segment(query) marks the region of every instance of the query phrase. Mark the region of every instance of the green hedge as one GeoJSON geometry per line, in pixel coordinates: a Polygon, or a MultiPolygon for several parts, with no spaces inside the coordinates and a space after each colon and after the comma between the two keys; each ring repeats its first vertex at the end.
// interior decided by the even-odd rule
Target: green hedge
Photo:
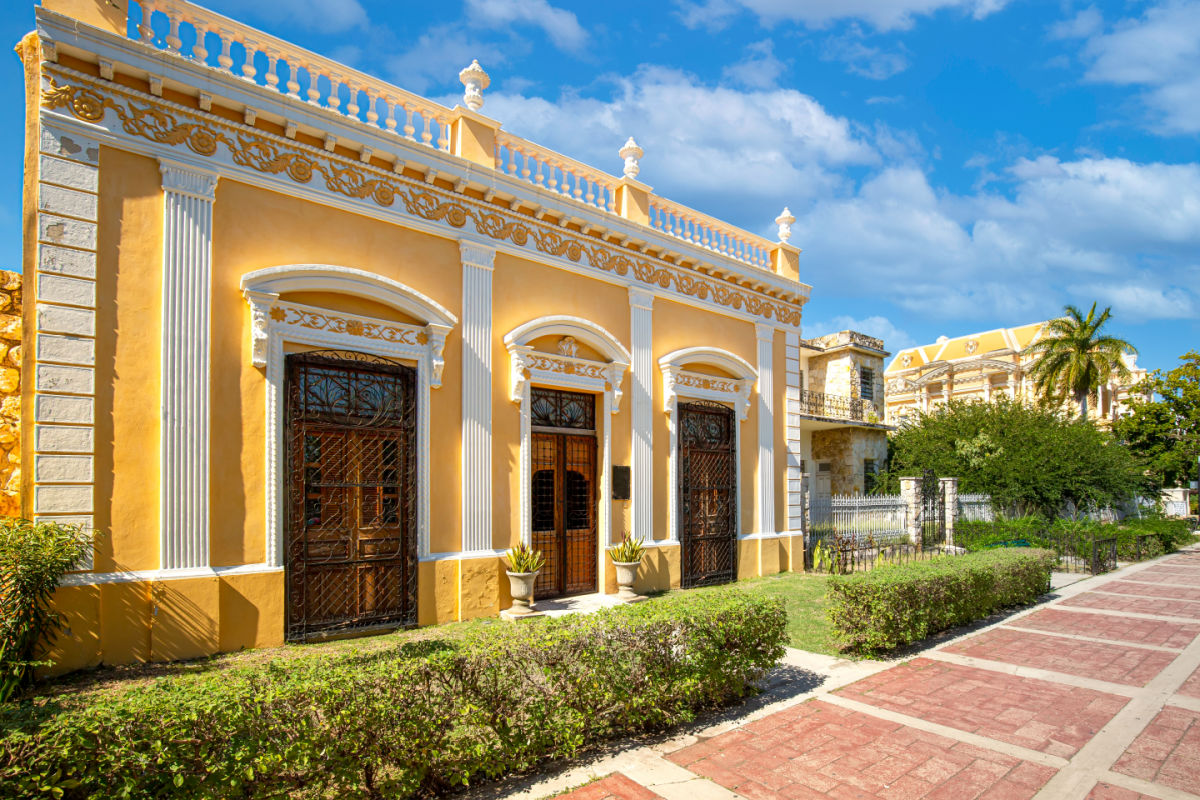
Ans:
{"type": "Polygon", "coordinates": [[[863,654],[878,653],[921,640],[934,633],[985,617],[1001,609],[1028,604],[1048,590],[1050,573],[1055,557],[1051,551],[1024,548],[995,550],[896,566],[885,566],[863,573],[829,578],[830,607],[828,613],[834,628],[834,639],[842,649],[863,654]]]}
{"type": "Polygon", "coordinates": [[[1062,550],[1065,544],[1071,543],[1073,552],[1086,559],[1091,553],[1091,544],[1094,539],[1117,538],[1118,559],[1125,561],[1144,560],[1155,557],[1196,541],[1185,520],[1148,516],[1140,519],[1131,518],[1115,523],[1059,519],[1048,521],[1039,517],[1025,517],[991,522],[975,521],[958,521],[955,527],[955,543],[972,552],[979,551],[1022,540],[1035,547],[1062,550]],[[1138,537],[1144,537],[1139,546],[1138,537]]]}
{"type": "Polygon", "coordinates": [[[697,711],[722,705],[753,691],[753,683],[784,654],[786,616],[781,602],[731,590],[668,596],[650,602],[561,619],[484,625],[456,640],[414,640],[370,654],[301,657],[170,678],[115,694],[94,693],[41,707],[32,699],[0,711],[0,797],[130,798],[399,797],[438,792],[479,779],[525,769],[544,759],[571,756],[598,739],[671,726],[692,719],[697,711]]]}

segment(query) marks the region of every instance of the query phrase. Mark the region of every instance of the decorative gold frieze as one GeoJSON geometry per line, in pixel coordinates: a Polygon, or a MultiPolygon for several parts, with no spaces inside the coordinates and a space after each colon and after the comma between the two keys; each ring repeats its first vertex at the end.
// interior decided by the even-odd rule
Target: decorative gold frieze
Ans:
{"type": "Polygon", "coordinates": [[[351,198],[372,201],[382,207],[393,207],[398,199],[406,214],[462,229],[469,221],[477,233],[522,247],[531,243],[538,251],[621,276],[633,276],[637,281],[790,325],[800,325],[800,307],[699,274],[690,268],[657,264],[583,235],[487,208],[464,199],[443,197],[438,190],[393,174],[387,174],[293,143],[276,142],[268,135],[253,134],[215,116],[196,114],[160,101],[152,101],[114,87],[95,88],[84,75],[71,74],[78,84],[60,84],[49,76],[50,87],[42,92],[42,106],[52,109],[64,108],[83,121],[97,122],[111,109],[126,133],[169,146],[185,145],[198,156],[213,157],[222,143],[234,164],[270,175],[286,175],[296,183],[307,184],[319,174],[328,190],[351,198]],[[120,102],[108,93],[126,95],[120,102]]]}
{"type": "Polygon", "coordinates": [[[271,306],[269,313],[273,321],[310,329],[357,336],[399,344],[414,346],[424,345],[428,340],[425,332],[421,328],[413,326],[391,326],[348,318],[325,312],[321,312],[289,306],[271,306]]]}

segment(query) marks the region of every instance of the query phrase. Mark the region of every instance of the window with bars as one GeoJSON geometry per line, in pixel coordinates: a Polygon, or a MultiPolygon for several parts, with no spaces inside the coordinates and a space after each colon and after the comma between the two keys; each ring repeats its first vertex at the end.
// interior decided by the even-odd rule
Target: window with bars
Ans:
{"type": "Polygon", "coordinates": [[[875,400],[875,369],[860,365],[860,398],[866,400],[875,400]]]}

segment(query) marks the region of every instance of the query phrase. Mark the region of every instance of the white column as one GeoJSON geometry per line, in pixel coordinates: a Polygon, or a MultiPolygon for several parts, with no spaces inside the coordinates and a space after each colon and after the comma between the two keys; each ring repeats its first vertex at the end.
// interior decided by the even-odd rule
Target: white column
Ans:
{"type": "Polygon", "coordinates": [[[492,380],[491,350],[492,342],[492,277],[495,249],[474,242],[459,241],[463,271],[463,291],[462,314],[463,345],[462,366],[463,373],[462,396],[463,413],[462,446],[462,547],[463,552],[492,550],[492,459],[491,436],[492,380]]]}
{"type": "Polygon", "coordinates": [[[160,567],[166,570],[209,566],[209,392],[212,211],[218,175],[160,159],[164,200],[162,291],[162,346],[160,506],[160,567]]]}
{"type": "MultiPolygon", "coordinates": [[[[631,412],[632,434],[631,483],[631,523],[633,535],[648,540],[653,538],[652,425],[652,321],[653,293],[632,286],[629,290],[631,310],[631,412]]],[[[676,539],[676,531],[668,531],[668,538],[676,539]]]]}
{"type": "Polygon", "coordinates": [[[773,411],[773,339],[775,331],[773,326],[756,322],[758,385],[758,520],[760,533],[775,534],[774,416],[773,411]]]}
{"type": "Polygon", "coordinates": [[[801,441],[801,395],[800,332],[788,331],[785,335],[785,380],[787,456],[787,528],[792,531],[802,531],[804,523],[804,494],[801,441]]]}

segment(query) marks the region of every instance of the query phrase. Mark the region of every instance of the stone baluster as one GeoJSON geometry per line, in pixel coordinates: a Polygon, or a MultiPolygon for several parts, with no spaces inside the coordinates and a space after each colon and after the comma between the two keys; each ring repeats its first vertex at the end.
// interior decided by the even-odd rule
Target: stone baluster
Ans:
{"type": "Polygon", "coordinates": [[[341,76],[333,72],[326,74],[329,81],[329,90],[326,102],[326,106],[335,112],[339,112],[341,101],[339,90],[342,82],[341,76]]]}
{"type": "Polygon", "coordinates": [[[406,105],[402,105],[405,112],[405,124],[403,129],[404,137],[410,141],[416,142],[415,136],[416,128],[413,121],[414,109],[406,105]]]}
{"type": "Polygon", "coordinates": [[[219,33],[219,37],[221,41],[221,52],[218,58],[218,62],[221,67],[232,74],[233,71],[233,61],[231,53],[231,49],[233,41],[233,33],[227,29],[220,29],[219,33]]]}
{"type": "Polygon", "coordinates": [[[293,59],[287,60],[288,72],[288,79],[285,85],[287,90],[286,95],[295,99],[300,99],[300,88],[299,77],[300,63],[293,59]]]}
{"type": "Polygon", "coordinates": [[[367,101],[365,118],[368,123],[373,126],[378,126],[379,115],[377,107],[378,96],[369,89],[364,88],[363,92],[367,101]]]}
{"type": "Polygon", "coordinates": [[[241,67],[241,71],[244,78],[254,83],[257,72],[254,62],[254,57],[256,52],[256,44],[248,38],[243,43],[245,50],[245,59],[241,67]]]}
{"type": "Polygon", "coordinates": [[[354,83],[347,81],[346,84],[348,90],[348,94],[345,115],[358,121],[361,108],[358,103],[359,89],[354,83]]]}
{"type": "Polygon", "coordinates": [[[192,58],[198,62],[206,64],[209,53],[205,45],[206,37],[209,31],[209,27],[199,24],[194,24],[194,28],[196,33],[196,39],[192,49],[192,58]]]}
{"type": "Polygon", "coordinates": [[[276,52],[268,50],[265,53],[268,64],[265,79],[267,86],[272,89],[278,90],[279,78],[277,70],[280,55],[276,52]]]}
{"type": "Polygon", "coordinates": [[[308,102],[315,105],[320,105],[320,83],[319,85],[320,73],[310,64],[303,65],[309,77],[309,85],[306,94],[308,102]]]}

